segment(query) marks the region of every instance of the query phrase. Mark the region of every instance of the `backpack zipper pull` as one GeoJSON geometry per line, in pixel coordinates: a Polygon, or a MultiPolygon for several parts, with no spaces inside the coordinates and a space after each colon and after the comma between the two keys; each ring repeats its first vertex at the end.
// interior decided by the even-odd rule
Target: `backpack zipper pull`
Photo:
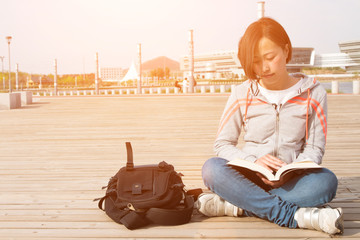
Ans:
{"type": "Polygon", "coordinates": [[[133,211],[136,211],[134,207],[131,203],[128,203],[127,206],[127,208],[133,211]]]}

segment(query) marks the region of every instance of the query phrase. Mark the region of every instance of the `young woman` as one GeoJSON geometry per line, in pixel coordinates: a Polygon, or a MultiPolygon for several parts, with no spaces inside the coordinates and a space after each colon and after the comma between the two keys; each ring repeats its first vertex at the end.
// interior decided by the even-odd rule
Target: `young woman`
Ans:
{"type": "Polygon", "coordinates": [[[343,233],[343,220],[341,207],[336,209],[321,207],[332,200],[335,196],[337,188],[337,178],[329,169],[321,169],[298,171],[277,182],[272,182],[249,171],[241,170],[226,164],[230,161],[239,158],[253,162],[275,172],[282,166],[291,163],[309,159],[317,164],[321,164],[325,147],[327,128],[327,103],[326,92],[317,81],[302,74],[288,74],[286,67],[292,56],[292,48],[290,40],[286,32],[280,24],[271,18],[261,18],[249,26],[239,43],[238,56],[246,75],[250,80],[236,87],[229,98],[221,119],[217,136],[214,147],[218,157],[209,159],[204,165],[202,170],[204,183],[213,193],[200,195],[196,205],[200,212],[207,216],[254,216],[268,220],[282,226],[315,229],[331,234],[343,233]],[[237,146],[242,127],[245,132],[242,150],[237,146]]]}

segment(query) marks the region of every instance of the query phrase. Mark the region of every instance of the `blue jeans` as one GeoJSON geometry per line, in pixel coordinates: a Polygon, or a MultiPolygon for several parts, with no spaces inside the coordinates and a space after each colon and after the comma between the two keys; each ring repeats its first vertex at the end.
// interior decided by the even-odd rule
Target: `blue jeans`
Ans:
{"type": "Polygon", "coordinates": [[[272,189],[263,184],[261,180],[251,175],[250,171],[241,171],[237,168],[227,165],[228,161],[222,158],[216,157],[208,160],[204,165],[202,169],[202,175],[205,185],[212,191],[227,201],[244,210],[244,216],[254,216],[271,221],[281,226],[285,226],[291,228],[296,228],[298,223],[294,219],[294,215],[297,209],[301,207],[313,207],[320,206],[331,201],[335,196],[338,183],[337,178],[334,173],[327,169],[317,169],[304,171],[294,175],[289,181],[280,187],[272,189]]]}

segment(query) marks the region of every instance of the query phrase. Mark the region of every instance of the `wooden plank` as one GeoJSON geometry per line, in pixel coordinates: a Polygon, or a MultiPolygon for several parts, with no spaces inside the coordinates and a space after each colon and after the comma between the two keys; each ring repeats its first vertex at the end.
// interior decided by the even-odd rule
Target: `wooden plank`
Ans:
{"type": "MultiPolygon", "coordinates": [[[[15,222],[3,222],[0,227],[0,229],[102,229],[125,228],[120,225],[110,221],[106,222],[91,221],[81,222],[77,221],[55,222],[32,222],[19,221],[15,222]]],[[[194,221],[185,228],[192,229],[201,229],[199,228],[208,229],[228,229],[235,228],[248,229],[261,228],[272,229],[274,228],[274,224],[262,221],[228,221],[224,222],[206,221],[194,221]]],[[[360,221],[345,221],[345,228],[349,229],[352,228],[358,228],[360,225],[360,221]]],[[[181,226],[174,226],[171,228],[178,229],[182,229],[185,227],[180,225],[181,226]]],[[[158,229],[160,229],[164,226],[157,226],[158,229]]]]}
{"type": "MultiPolygon", "coordinates": [[[[134,231],[130,231],[110,220],[91,199],[103,196],[104,192],[101,188],[125,161],[126,157],[124,141],[132,140],[136,164],[147,164],[165,160],[174,164],[177,170],[185,174],[184,181],[188,188],[195,187],[204,187],[201,177],[201,166],[206,160],[214,155],[212,147],[220,117],[228,95],[217,96],[183,96],[136,98],[116,97],[98,98],[94,97],[82,98],[44,98],[32,108],[17,109],[13,111],[0,111],[0,239],[109,239],[113,238],[174,239],[208,238],[215,239],[328,239],[328,235],[317,231],[281,228],[275,224],[256,218],[206,218],[195,214],[191,223],[179,226],[155,226],[134,231]]],[[[360,129],[360,112],[354,111],[360,107],[360,96],[329,95],[329,113],[327,146],[323,164],[335,172],[339,178],[339,186],[336,199],[329,205],[344,208],[345,234],[339,238],[346,239],[359,239],[360,219],[360,129]]]]}
{"type": "MultiPolygon", "coordinates": [[[[155,227],[150,228],[139,231],[125,231],[121,228],[115,229],[5,229],[7,230],[0,229],[0,237],[8,236],[8,234],[15,237],[40,237],[38,238],[47,237],[71,237],[86,238],[90,237],[94,238],[98,237],[121,238],[143,238],[145,235],[147,238],[160,239],[163,235],[162,231],[155,226],[155,227]]],[[[299,233],[303,237],[319,237],[326,238],[328,235],[319,231],[307,230],[292,229],[276,227],[269,229],[263,228],[260,233],[254,229],[243,229],[235,228],[223,230],[219,229],[195,229],[185,228],[180,230],[172,227],[161,228],[161,230],[166,231],[168,235],[178,238],[190,237],[195,238],[207,238],[211,237],[218,238],[236,238],[240,236],[247,238],[260,238],[270,236],[273,238],[283,238],[296,237],[299,233]]],[[[356,238],[360,238],[360,233],[353,229],[346,230],[345,235],[356,238]]]]}

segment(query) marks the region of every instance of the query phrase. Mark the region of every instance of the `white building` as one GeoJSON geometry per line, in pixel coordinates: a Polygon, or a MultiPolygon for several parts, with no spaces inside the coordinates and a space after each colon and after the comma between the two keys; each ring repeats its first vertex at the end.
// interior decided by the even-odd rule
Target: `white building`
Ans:
{"type": "Polygon", "coordinates": [[[340,53],[320,54],[316,55],[314,67],[340,67],[346,69],[346,71],[351,72],[360,71],[360,41],[348,41],[346,42],[340,42],[339,45],[340,53]]]}
{"type": "Polygon", "coordinates": [[[358,40],[356,41],[352,41],[340,42],[339,44],[340,52],[343,53],[348,54],[350,60],[348,60],[349,65],[345,67],[347,71],[353,72],[358,71],[356,72],[360,71],[360,41],[358,40]]]}
{"type": "MultiPolygon", "coordinates": [[[[286,65],[289,72],[300,72],[302,68],[317,67],[340,67],[353,72],[360,71],[360,41],[347,41],[339,43],[340,53],[325,54],[315,55],[315,51],[314,48],[306,48],[294,47],[292,53],[292,60],[286,65]]],[[[240,78],[244,78],[244,72],[237,55],[237,51],[222,51],[224,52],[219,52],[204,54],[199,54],[194,56],[194,78],[212,80],[219,79],[240,78]]],[[[183,77],[187,78],[190,76],[189,55],[181,57],[180,62],[180,70],[183,71],[183,77]]],[[[265,13],[265,1],[258,1],[258,18],[264,17],[265,13]]]]}
{"type": "Polygon", "coordinates": [[[287,68],[289,72],[300,72],[302,68],[311,67],[313,67],[315,62],[315,52],[314,48],[294,47],[292,50],[292,56],[291,61],[287,64],[287,68]]]}
{"type": "MultiPolygon", "coordinates": [[[[227,78],[236,76],[240,77],[244,76],[244,72],[242,68],[239,60],[237,57],[237,51],[224,51],[220,52],[194,55],[194,75],[195,79],[207,79],[209,80],[227,78]]],[[[186,78],[190,75],[189,70],[189,65],[188,56],[185,56],[180,59],[180,70],[184,72],[183,78],[186,78]]]]}
{"type": "MultiPolygon", "coordinates": [[[[237,56],[237,51],[222,51],[224,52],[219,52],[204,54],[194,55],[194,75],[195,79],[205,79],[210,80],[219,79],[240,78],[244,78],[244,71],[237,56]]],[[[287,66],[290,72],[299,72],[302,68],[314,66],[315,58],[315,52],[313,48],[293,48],[292,59],[287,66]]],[[[180,68],[184,73],[183,77],[186,78],[190,75],[189,70],[189,65],[188,56],[185,56],[180,59],[180,68]]]]}
{"type": "Polygon", "coordinates": [[[100,69],[100,77],[102,81],[107,82],[120,82],[120,81],[124,76],[126,72],[124,74],[124,70],[122,68],[110,67],[103,67],[101,68],[100,69]]]}
{"type": "Polygon", "coordinates": [[[328,67],[337,67],[346,68],[346,67],[351,65],[351,59],[348,54],[344,53],[331,53],[327,54],[318,54],[316,55],[314,67],[319,67],[323,68],[328,67]]]}

